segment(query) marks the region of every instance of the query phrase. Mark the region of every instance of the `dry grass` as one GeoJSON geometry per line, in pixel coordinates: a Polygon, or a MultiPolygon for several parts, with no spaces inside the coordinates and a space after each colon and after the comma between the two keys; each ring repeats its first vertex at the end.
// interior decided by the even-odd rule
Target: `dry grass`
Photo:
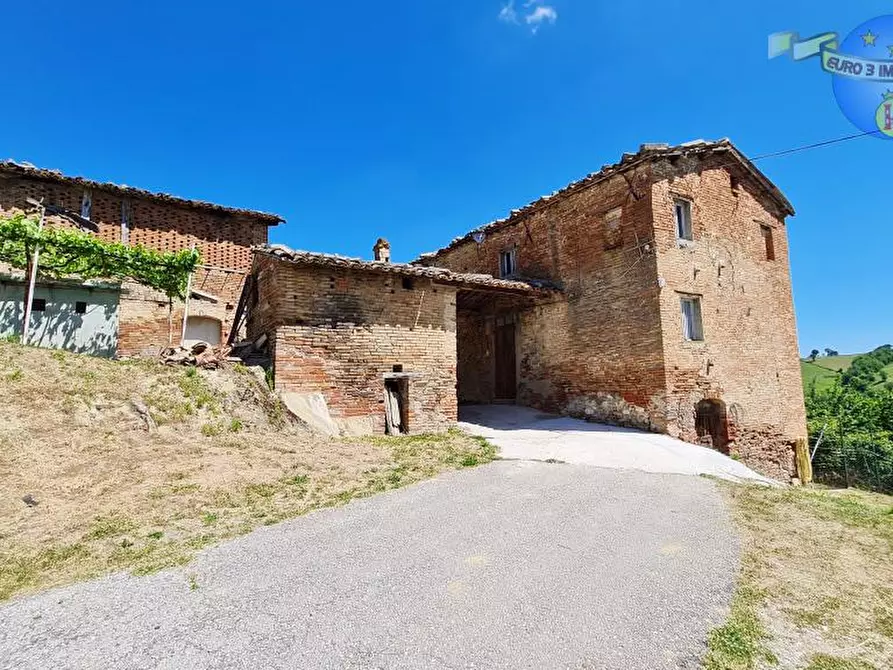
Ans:
{"type": "Polygon", "coordinates": [[[857,491],[833,491],[813,489],[770,489],[766,487],[723,485],[742,532],[745,552],[739,586],[728,623],[711,634],[706,666],[709,670],[775,667],[814,670],[880,670],[893,667],[893,497],[857,491]]]}
{"type": "Polygon", "coordinates": [[[439,436],[330,440],[312,435],[288,423],[280,406],[250,372],[242,368],[206,373],[143,362],[115,362],[0,343],[0,554],[0,599],[121,569],[144,573],[187,562],[198,549],[226,538],[325,506],[411,483],[448,469],[473,465],[493,459],[493,449],[483,441],[454,432],[439,436]],[[143,402],[159,426],[149,431],[132,401],[143,402]],[[30,508],[21,499],[30,493],[39,503],[30,508]]]}

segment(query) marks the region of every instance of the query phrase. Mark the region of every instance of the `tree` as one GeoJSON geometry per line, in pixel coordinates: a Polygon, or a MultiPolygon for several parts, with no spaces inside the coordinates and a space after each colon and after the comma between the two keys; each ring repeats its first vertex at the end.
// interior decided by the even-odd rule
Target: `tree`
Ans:
{"type": "Polygon", "coordinates": [[[819,355],[820,355],[820,351],[818,349],[814,349],[810,352],[809,359],[810,361],[814,362],[819,355]]]}
{"type": "Polygon", "coordinates": [[[831,356],[835,356],[839,355],[837,351],[833,349],[829,348],[825,348],[825,355],[830,357],[831,356]]]}

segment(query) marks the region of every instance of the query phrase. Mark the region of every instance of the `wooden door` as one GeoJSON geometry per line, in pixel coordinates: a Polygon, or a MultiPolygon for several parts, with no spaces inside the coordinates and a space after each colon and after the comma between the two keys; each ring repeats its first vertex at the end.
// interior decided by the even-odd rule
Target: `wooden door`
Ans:
{"type": "Polygon", "coordinates": [[[495,400],[514,400],[516,396],[516,361],[515,338],[515,323],[510,323],[502,325],[498,325],[495,330],[495,400]]]}

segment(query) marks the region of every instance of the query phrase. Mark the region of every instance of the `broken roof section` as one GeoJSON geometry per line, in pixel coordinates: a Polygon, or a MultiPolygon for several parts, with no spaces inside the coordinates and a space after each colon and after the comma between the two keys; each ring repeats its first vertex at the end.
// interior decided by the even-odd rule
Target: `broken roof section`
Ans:
{"type": "Polygon", "coordinates": [[[293,250],[283,245],[260,245],[252,248],[254,253],[270,256],[278,260],[304,266],[323,267],[327,268],[429,279],[437,283],[451,285],[464,289],[479,290],[494,290],[512,293],[529,294],[550,294],[560,290],[550,282],[539,280],[510,280],[497,278],[486,274],[458,273],[442,268],[408,264],[392,263],[384,261],[370,261],[330,254],[293,250]]]}
{"type": "Polygon", "coordinates": [[[0,172],[16,176],[25,177],[114,193],[119,195],[142,198],[158,202],[194,209],[208,211],[226,215],[233,215],[251,218],[270,226],[274,226],[285,221],[282,217],[271,213],[247,209],[228,207],[204,201],[184,198],[164,193],[154,192],[121,184],[94,181],[83,177],[74,177],[65,175],[59,171],[39,168],[27,163],[21,163],[11,160],[0,161],[0,172]]]}
{"type": "Polygon", "coordinates": [[[566,196],[646,163],[661,160],[675,160],[679,158],[693,156],[722,155],[728,156],[731,164],[739,165],[764,188],[769,196],[786,215],[794,215],[794,208],[777,187],[741,152],[737,149],[729,139],[725,138],[717,141],[697,140],[674,146],[666,144],[643,144],[637,153],[625,153],[618,163],[603,166],[600,170],[570,184],[523,207],[513,210],[507,217],[490,222],[454,239],[447,246],[432,252],[423,253],[416,262],[430,260],[441,253],[472,240],[477,235],[513,225],[535,211],[566,196]]]}

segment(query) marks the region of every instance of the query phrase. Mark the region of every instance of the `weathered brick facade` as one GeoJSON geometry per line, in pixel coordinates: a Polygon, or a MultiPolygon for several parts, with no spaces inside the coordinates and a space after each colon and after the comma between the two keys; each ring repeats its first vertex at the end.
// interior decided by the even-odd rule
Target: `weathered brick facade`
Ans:
{"type": "MultiPolygon", "coordinates": [[[[267,242],[267,227],[280,221],[279,217],[263,213],[234,209],[116,185],[69,177],[53,172],[11,163],[0,163],[0,215],[21,211],[33,212],[35,208],[26,201],[30,198],[80,215],[85,192],[90,194],[91,206],[90,221],[98,227],[97,236],[108,241],[122,241],[162,251],[176,251],[196,247],[201,253],[203,266],[194,275],[193,288],[213,298],[197,295],[190,298],[189,315],[207,316],[221,321],[221,338],[227,338],[243,281],[251,263],[251,246],[267,242]]],[[[129,355],[158,352],[159,348],[180,342],[184,304],[175,300],[170,314],[168,297],[132,282],[124,282],[121,289],[119,319],[118,354],[129,355]]],[[[74,225],[62,216],[47,214],[46,225],[68,227],[74,225]]]]}
{"type": "Polygon", "coordinates": [[[347,432],[385,433],[384,391],[386,377],[407,380],[408,432],[444,431],[457,421],[455,304],[457,288],[418,279],[404,286],[401,276],[321,267],[302,267],[259,253],[255,262],[257,301],[250,313],[247,330],[251,338],[266,334],[270,341],[276,390],[288,393],[324,395],[332,419],[347,432]]]}
{"type": "MultiPolygon", "coordinates": [[[[750,466],[781,479],[794,474],[793,443],[806,433],[784,218],[794,212],[782,194],[728,141],[677,146],[649,145],[590,176],[459,239],[410,266],[390,263],[386,240],[375,243],[375,263],[266,246],[267,230],[279,217],[78,179],[7,163],[0,164],[0,213],[29,208],[29,196],[78,213],[85,190],[92,194],[91,217],[101,237],[168,251],[198,247],[206,265],[195,277],[189,314],[219,319],[226,338],[247,271],[254,277],[246,296],[248,337],[266,336],[277,390],[302,398],[319,398],[329,420],[342,432],[384,432],[386,397],[399,385],[404,431],[444,430],[456,421],[457,402],[485,403],[505,400],[591,419],[662,432],[739,454],[750,466]]],[[[167,297],[126,282],[120,296],[119,354],[144,353],[179,340],[184,305],[168,306],[167,297]]],[[[69,225],[52,216],[50,225],[69,225]]]]}
{"type": "Polygon", "coordinates": [[[480,305],[458,311],[459,401],[489,402],[494,399],[493,369],[494,331],[500,323],[514,322],[517,363],[517,399],[520,403],[597,420],[664,432],[695,442],[715,439],[696,426],[696,405],[706,400],[722,423],[720,448],[737,452],[749,465],[779,479],[794,475],[793,442],[806,433],[784,218],[792,212],[781,194],[727,142],[649,148],[537,202],[483,228],[422,259],[422,263],[464,272],[500,273],[500,254],[513,252],[517,277],[549,279],[563,288],[566,300],[524,309],[512,304],[480,305]],[[688,342],[683,335],[680,297],[693,295],[701,300],[704,340],[688,342]],[[693,241],[678,242],[673,204],[680,198],[691,202],[693,241]],[[770,231],[773,259],[767,259],[766,229],[770,231]]]}
{"type": "Polygon", "coordinates": [[[385,433],[385,392],[387,383],[400,383],[407,414],[403,432],[444,431],[457,421],[456,367],[457,301],[547,301],[555,298],[555,291],[532,287],[525,283],[457,274],[444,270],[378,262],[369,262],[273,247],[257,250],[252,271],[253,283],[248,301],[247,333],[252,340],[267,336],[276,390],[295,395],[303,407],[320,407],[342,433],[385,433]]]}

